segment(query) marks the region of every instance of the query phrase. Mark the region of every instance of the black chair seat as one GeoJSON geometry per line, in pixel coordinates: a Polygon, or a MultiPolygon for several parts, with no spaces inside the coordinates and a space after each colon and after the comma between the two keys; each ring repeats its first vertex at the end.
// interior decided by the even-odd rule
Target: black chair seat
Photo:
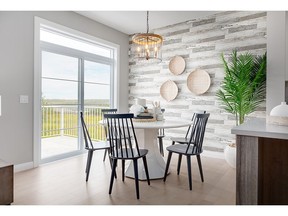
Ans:
{"type": "Polygon", "coordinates": [[[195,149],[193,145],[190,145],[188,149],[189,150],[187,150],[187,146],[185,145],[180,144],[177,144],[169,146],[165,149],[167,149],[167,151],[180,154],[187,155],[197,155],[202,153],[204,151],[202,150],[199,152],[198,152],[196,147],[195,149]],[[186,154],[186,150],[187,152],[186,154]]]}
{"type": "Polygon", "coordinates": [[[113,159],[127,159],[127,160],[131,159],[131,160],[143,157],[143,156],[147,155],[148,151],[147,149],[139,149],[139,154],[140,152],[139,156],[138,153],[136,149],[127,149],[127,152],[125,148],[122,152],[124,153],[121,156],[121,150],[118,150],[118,157],[117,158],[117,154],[115,151],[112,157],[111,155],[112,160],[113,159]],[[133,155],[132,153],[133,151],[133,155]]]}

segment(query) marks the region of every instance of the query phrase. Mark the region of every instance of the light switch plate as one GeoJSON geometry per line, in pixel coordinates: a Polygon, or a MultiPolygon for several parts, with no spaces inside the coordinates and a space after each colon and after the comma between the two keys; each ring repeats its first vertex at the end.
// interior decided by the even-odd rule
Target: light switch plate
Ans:
{"type": "Polygon", "coordinates": [[[28,95],[20,95],[20,103],[28,103],[29,101],[28,95]]]}

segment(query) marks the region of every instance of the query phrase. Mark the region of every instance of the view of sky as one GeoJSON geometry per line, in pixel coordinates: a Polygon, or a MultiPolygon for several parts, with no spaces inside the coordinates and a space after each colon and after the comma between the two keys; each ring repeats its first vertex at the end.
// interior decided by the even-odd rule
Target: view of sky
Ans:
{"type": "MultiPolygon", "coordinates": [[[[78,96],[78,75],[79,62],[78,58],[53,53],[45,51],[42,51],[42,96],[46,99],[50,99],[77,100],[78,96]]],[[[84,99],[110,99],[110,65],[103,64],[85,60],[84,63],[84,99]]],[[[50,33],[48,34],[42,34],[46,36],[40,38],[42,39],[51,42],[56,39],[58,45],[63,42],[65,46],[72,42],[70,38],[65,42],[65,38],[61,36],[59,42],[59,36],[52,37],[54,35],[50,33]]],[[[78,48],[80,50],[86,49],[85,52],[90,46],[93,53],[98,48],[78,41],[78,43],[73,43],[74,48],[78,48]]],[[[102,52],[102,54],[107,55],[107,52],[102,52]]],[[[104,51],[101,48],[100,51],[104,51]]]]}

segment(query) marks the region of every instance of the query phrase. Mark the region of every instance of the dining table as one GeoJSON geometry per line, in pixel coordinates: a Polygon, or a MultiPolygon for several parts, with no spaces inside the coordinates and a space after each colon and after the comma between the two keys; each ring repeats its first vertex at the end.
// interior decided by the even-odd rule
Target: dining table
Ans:
{"type": "MultiPolygon", "coordinates": [[[[158,137],[157,139],[159,129],[164,129],[175,128],[186,127],[192,124],[192,120],[163,120],[161,121],[143,122],[133,121],[133,124],[137,138],[138,143],[141,148],[148,149],[147,157],[146,155],[150,179],[160,179],[164,177],[164,174],[166,165],[165,161],[163,157],[160,153],[158,145],[158,137]]],[[[138,171],[139,171],[138,175],[140,180],[146,180],[146,175],[142,159],[138,161],[138,171]]],[[[134,178],[134,170],[133,165],[131,162],[124,173],[128,177],[134,178]]]]}

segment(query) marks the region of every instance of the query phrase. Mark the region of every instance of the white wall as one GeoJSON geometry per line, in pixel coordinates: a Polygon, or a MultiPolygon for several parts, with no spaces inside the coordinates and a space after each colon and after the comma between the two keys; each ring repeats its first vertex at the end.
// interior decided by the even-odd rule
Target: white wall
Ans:
{"type": "Polygon", "coordinates": [[[279,104],[283,101],[285,101],[285,82],[287,66],[287,58],[286,47],[288,42],[286,33],[288,21],[286,17],[287,12],[283,11],[279,11],[275,12],[267,12],[267,77],[266,110],[268,115],[272,108],[279,104]]]}
{"type": "Polygon", "coordinates": [[[119,90],[120,94],[120,104],[118,108],[121,111],[127,111],[128,107],[128,41],[128,36],[104,25],[91,20],[73,12],[64,12],[60,11],[56,12],[5,12],[0,12],[0,94],[2,97],[2,116],[0,116],[0,158],[8,162],[19,164],[31,162],[33,159],[33,98],[34,48],[34,15],[91,35],[120,45],[120,86],[119,90]],[[29,104],[19,104],[19,95],[23,94],[29,96],[29,104]]]}
{"type": "MultiPolygon", "coordinates": [[[[235,135],[231,134],[231,129],[236,124],[234,115],[228,113],[221,109],[216,94],[224,77],[223,63],[221,60],[221,53],[227,54],[227,59],[233,50],[237,49],[239,53],[248,52],[258,55],[263,55],[266,51],[266,11],[225,11],[186,22],[176,24],[153,30],[154,32],[163,36],[164,40],[162,50],[162,54],[163,60],[161,64],[145,63],[134,61],[133,56],[129,57],[130,62],[129,67],[129,104],[132,105],[136,98],[145,98],[150,101],[159,100],[162,107],[166,109],[164,114],[166,119],[175,120],[180,118],[185,119],[191,119],[192,113],[198,110],[206,110],[210,115],[207,125],[204,143],[204,150],[218,152],[222,152],[227,144],[235,140],[235,135]],[[197,95],[189,91],[187,84],[187,77],[196,69],[201,69],[207,71],[211,79],[211,85],[207,92],[201,95],[197,95]],[[177,97],[172,101],[165,101],[160,95],[160,88],[163,83],[169,79],[175,82],[179,89],[177,97]],[[169,69],[169,62],[175,55],[180,55],[185,59],[186,67],[183,73],[177,76],[173,75],[169,69]]],[[[165,144],[171,144],[169,136],[185,136],[187,128],[165,129],[165,144]]],[[[260,108],[248,117],[260,117],[265,118],[265,102],[260,108]]]]}

